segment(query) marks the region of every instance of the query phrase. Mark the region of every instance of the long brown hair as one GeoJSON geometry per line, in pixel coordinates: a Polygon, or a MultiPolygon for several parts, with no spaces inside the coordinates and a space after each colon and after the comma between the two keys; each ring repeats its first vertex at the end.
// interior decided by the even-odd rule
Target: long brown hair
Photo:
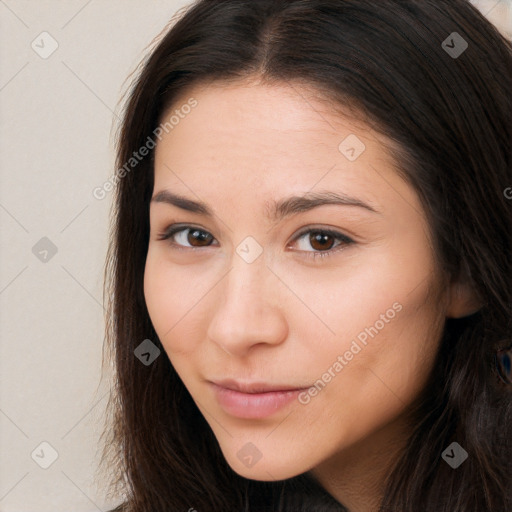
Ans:
{"type": "Polygon", "coordinates": [[[467,0],[200,0],[191,5],[163,35],[140,66],[127,100],[117,144],[117,174],[104,292],[108,308],[104,364],[114,368],[114,381],[103,436],[103,472],[111,477],[110,497],[125,500],[116,510],[135,512],[239,512],[243,511],[320,512],[347,510],[306,474],[278,482],[249,481],[230,470],[212,432],[165,354],[146,367],[133,353],[145,338],[165,352],[151,323],[143,294],[143,277],[149,237],[149,203],[153,189],[153,151],[129,168],[126,164],[155,134],[164,113],[192,86],[204,81],[229,80],[236,82],[255,75],[265,82],[309,84],[335,106],[352,106],[363,120],[397,143],[397,169],[418,193],[431,225],[436,255],[443,268],[455,278],[462,276],[471,283],[483,305],[479,311],[462,319],[447,319],[437,357],[428,384],[412,409],[415,421],[406,450],[389,476],[381,510],[397,512],[506,512],[512,510],[511,454],[512,410],[510,387],[499,379],[493,354],[512,345],[511,252],[512,214],[512,44],[467,0]],[[440,453],[455,440],[469,453],[469,459],[455,470],[443,461],[440,453]]]}

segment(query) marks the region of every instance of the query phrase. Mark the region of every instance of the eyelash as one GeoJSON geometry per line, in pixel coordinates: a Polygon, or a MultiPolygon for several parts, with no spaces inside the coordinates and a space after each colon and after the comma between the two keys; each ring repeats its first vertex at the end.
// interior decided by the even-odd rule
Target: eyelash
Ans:
{"type": "MultiPolygon", "coordinates": [[[[344,248],[344,247],[355,243],[351,238],[339,232],[327,229],[313,228],[308,228],[298,233],[293,242],[301,239],[305,234],[312,233],[318,233],[331,236],[341,242],[336,248],[323,251],[300,251],[306,253],[306,257],[316,260],[331,256],[344,248]]],[[[162,233],[157,236],[157,240],[160,241],[168,240],[177,233],[188,230],[195,230],[210,235],[210,233],[206,231],[196,227],[188,225],[171,225],[162,233]]],[[[178,250],[200,249],[202,247],[184,247],[171,241],[170,244],[178,250]]]]}

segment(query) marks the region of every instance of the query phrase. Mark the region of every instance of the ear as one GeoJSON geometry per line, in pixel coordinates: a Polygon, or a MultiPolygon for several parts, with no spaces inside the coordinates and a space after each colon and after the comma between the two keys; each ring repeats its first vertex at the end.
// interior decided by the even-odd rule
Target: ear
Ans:
{"type": "Polygon", "coordinates": [[[453,280],[449,286],[447,307],[446,312],[446,317],[451,318],[461,318],[475,313],[482,307],[482,303],[470,283],[470,279],[464,276],[459,279],[453,280]]]}

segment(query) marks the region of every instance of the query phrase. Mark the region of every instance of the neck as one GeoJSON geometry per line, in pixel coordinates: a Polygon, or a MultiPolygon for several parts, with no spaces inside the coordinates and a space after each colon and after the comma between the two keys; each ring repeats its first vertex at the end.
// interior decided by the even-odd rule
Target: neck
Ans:
{"type": "Polygon", "coordinates": [[[383,499],[387,478],[394,467],[407,442],[408,430],[405,425],[404,419],[400,418],[380,429],[347,449],[336,453],[313,469],[310,474],[317,482],[350,512],[377,512],[383,499]]]}

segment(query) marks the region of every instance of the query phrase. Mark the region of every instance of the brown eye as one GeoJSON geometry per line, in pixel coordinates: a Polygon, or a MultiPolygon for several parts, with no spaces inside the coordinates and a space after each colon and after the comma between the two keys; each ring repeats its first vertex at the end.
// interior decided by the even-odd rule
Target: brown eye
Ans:
{"type": "Polygon", "coordinates": [[[193,246],[200,246],[198,247],[207,246],[213,240],[213,236],[203,231],[197,229],[191,230],[184,230],[190,232],[186,238],[188,243],[189,243],[193,246]]]}
{"type": "Polygon", "coordinates": [[[169,229],[157,238],[160,240],[170,240],[173,245],[181,246],[186,248],[203,247],[209,246],[214,238],[211,234],[200,229],[191,227],[176,226],[169,229]]]}
{"type": "MultiPolygon", "coordinates": [[[[304,253],[305,257],[318,258],[322,258],[331,255],[347,246],[355,243],[352,239],[341,233],[327,229],[308,229],[303,231],[295,239],[295,243],[299,242],[299,252],[304,253]],[[305,241],[309,247],[303,247],[305,241]]],[[[192,226],[173,225],[157,237],[158,240],[169,240],[170,245],[177,249],[181,250],[202,248],[212,246],[212,241],[216,239],[208,232],[192,226]]]]}
{"type": "Polygon", "coordinates": [[[308,256],[316,257],[319,256],[327,256],[340,249],[353,243],[354,241],[341,233],[335,231],[320,229],[309,229],[300,233],[295,239],[300,251],[304,252],[308,256]]]}
{"type": "Polygon", "coordinates": [[[331,249],[335,244],[335,240],[333,236],[327,233],[319,231],[315,232],[311,230],[309,238],[309,242],[312,248],[319,251],[331,249]]]}

